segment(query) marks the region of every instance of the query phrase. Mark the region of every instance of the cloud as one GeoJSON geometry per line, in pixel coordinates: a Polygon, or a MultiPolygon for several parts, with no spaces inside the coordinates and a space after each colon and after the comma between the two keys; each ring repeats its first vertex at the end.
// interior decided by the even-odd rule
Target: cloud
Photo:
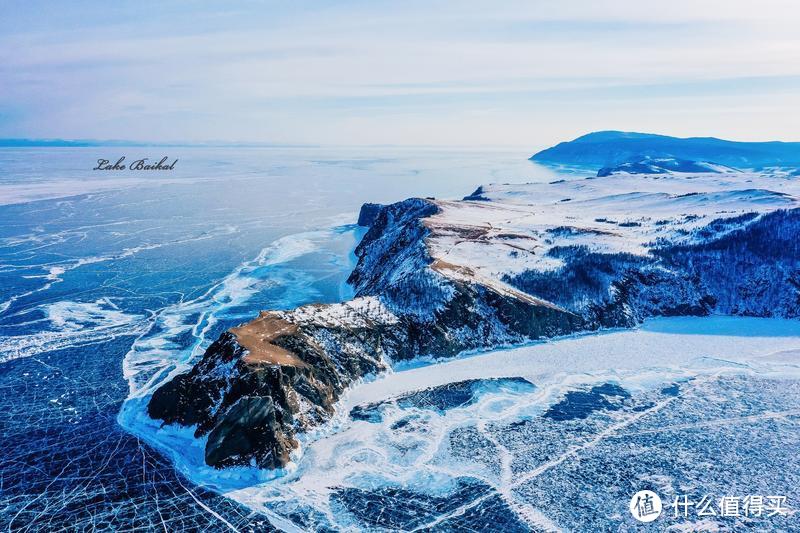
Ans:
{"type": "Polygon", "coordinates": [[[0,22],[0,94],[7,112],[0,115],[0,136],[132,138],[136,140],[196,140],[211,139],[327,143],[354,142],[461,144],[551,142],[559,135],[623,123],[637,129],[689,134],[717,133],[722,122],[730,129],[727,136],[782,136],[794,134],[787,125],[800,119],[793,94],[800,88],[800,39],[796,34],[800,13],[793,2],[775,0],[766,2],[730,1],[720,11],[718,2],[639,2],[635,0],[482,2],[453,0],[420,2],[247,2],[228,9],[203,2],[121,3],[80,2],[68,9],[60,2],[31,2],[0,22]],[[736,125],[709,110],[709,98],[724,101],[727,111],[749,122],[736,125]],[[763,119],[746,110],[760,107],[766,98],[772,107],[787,105],[777,123],[769,112],[763,119]],[[683,131],[676,116],[692,116],[691,125],[703,131],[683,131]],[[673,117],[659,112],[666,107],[674,110],[673,117]]]}

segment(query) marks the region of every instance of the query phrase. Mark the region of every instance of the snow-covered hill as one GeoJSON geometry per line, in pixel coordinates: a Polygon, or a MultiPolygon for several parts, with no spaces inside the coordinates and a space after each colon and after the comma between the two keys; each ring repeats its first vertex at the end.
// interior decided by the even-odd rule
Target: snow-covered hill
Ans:
{"type": "Polygon", "coordinates": [[[599,328],[629,326],[654,315],[702,315],[711,313],[800,317],[800,184],[796,179],[743,172],[722,173],[614,174],[603,177],[549,183],[482,186],[462,201],[412,199],[383,207],[367,204],[359,221],[371,226],[357,250],[358,264],[350,278],[356,298],[341,304],[305,306],[291,311],[263,311],[258,318],[223,335],[189,373],[180,375],[156,391],[149,405],[149,415],[166,423],[195,427],[197,438],[207,436],[206,461],[212,466],[255,465],[265,469],[286,466],[298,444],[298,435],[331,419],[343,391],[366,376],[388,370],[399,361],[422,357],[448,357],[465,350],[482,349],[599,328]]]}
{"type": "Polygon", "coordinates": [[[613,166],[600,168],[597,173],[598,178],[614,174],[624,173],[633,174],[659,174],[679,172],[682,173],[713,173],[736,172],[740,170],[727,166],[705,161],[694,161],[669,157],[654,158],[646,157],[644,158],[626,162],[613,166]]]}
{"type": "Polygon", "coordinates": [[[537,161],[573,165],[612,166],[645,158],[675,158],[693,161],[713,161],[738,168],[761,168],[767,166],[800,166],[800,142],[748,142],[732,141],[710,137],[700,137],[682,138],[644,133],[613,131],[600,131],[587,134],[570,141],[563,142],[534,154],[530,159],[537,161]]]}

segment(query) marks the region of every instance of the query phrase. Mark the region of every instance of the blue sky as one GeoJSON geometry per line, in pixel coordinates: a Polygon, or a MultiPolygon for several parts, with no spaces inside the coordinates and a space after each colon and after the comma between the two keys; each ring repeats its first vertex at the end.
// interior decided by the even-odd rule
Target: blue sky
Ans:
{"type": "Polygon", "coordinates": [[[53,2],[6,0],[0,11],[0,137],[43,137],[180,141],[234,141],[326,144],[386,144],[542,147],[598,129],[636,130],[678,135],[710,135],[745,140],[800,140],[800,6],[795,0],[661,1],[622,0],[518,1],[269,1],[53,2]]]}

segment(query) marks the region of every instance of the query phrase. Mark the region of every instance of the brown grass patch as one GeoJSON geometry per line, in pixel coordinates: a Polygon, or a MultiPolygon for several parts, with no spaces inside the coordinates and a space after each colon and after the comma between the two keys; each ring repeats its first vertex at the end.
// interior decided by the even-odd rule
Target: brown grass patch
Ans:
{"type": "Polygon", "coordinates": [[[296,334],[298,329],[297,325],[267,313],[261,313],[259,317],[252,321],[230,330],[237,338],[238,343],[248,351],[247,355],[243,358],[244,362],[251,364],[276,364],[286,366],[308,366],[305,362],[292,352],[272,343],[277,339],[284,336],[296,334]]]}

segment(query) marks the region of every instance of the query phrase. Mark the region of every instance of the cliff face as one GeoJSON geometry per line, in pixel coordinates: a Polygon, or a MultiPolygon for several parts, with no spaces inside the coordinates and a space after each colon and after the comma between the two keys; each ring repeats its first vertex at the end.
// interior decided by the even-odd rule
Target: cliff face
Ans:
{"type": "Polygon", "coordinates": [[[218,468],[242,464],[274,469],[287,465],[301,433],[330,420],[340,395],[359,378],[388,370],[394,362],[422,356],[444,357],[469,349],[486,348],[607,326],[632,326],[650,315],[723,313],[797,317],[800,313],[800,214],[795,181],[742,173],[685,176],[617,176],[548,184],[481,187],[473,197],[457,202],[412,199],[387,206],[366,205],[359,219],[371,227],[355,251],[359,261],[349,279],[355,290],[355,299],[339,304],[305,306],[289,311],[264,311],[255,320],[222,334],[190,372],[178,376],[155,392],[148,406],[149,415],[166,423],[195,427],[196,437],[208,436],[205,462],[218,468]]]}
{"type": "Polygon", "coordinates": [[[196,437],[207,435],[206,462],[211,466],[254,465],[263,468],[280,468],[288,463],[291,451],[298,447],[296,435],[329,419],[334,412],[334,405],[345,388],[362,377],[387,370],[392,362],[424,355],[447,356],[466,350],[567,333],[581,327],[581,317],[511,289],[505,292],[451,275],[452,266],[431,258],[425,242],[431,231],[423,221],[440,210],[432,201],[413,199],[384,207],[369,216],[373,224],[356,250],[359,261],[349,280],[356,290],[356,299],[340,304],[306,306],[290,311],[267,311],[251,322],[227,332],[208,349],[199,363],[190,372],[178,376],[155,392],[147,408],[150,416],[165,423],[196,427],[196,437]]]}

